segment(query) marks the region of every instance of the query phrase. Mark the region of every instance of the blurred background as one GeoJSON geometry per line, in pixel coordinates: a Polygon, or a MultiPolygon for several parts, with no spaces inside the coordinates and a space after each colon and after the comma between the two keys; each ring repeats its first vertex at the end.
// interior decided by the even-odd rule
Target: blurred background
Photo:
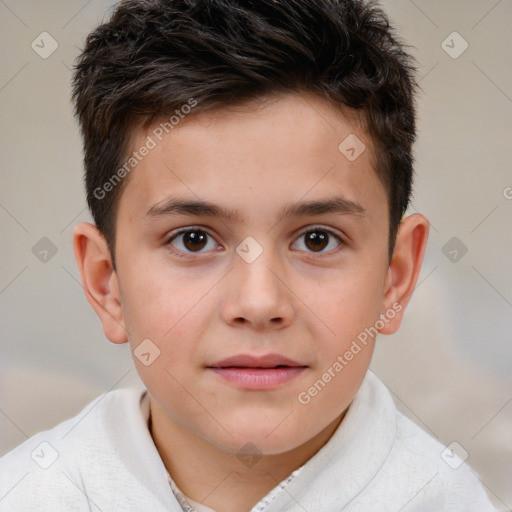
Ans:
{"type": "MultiPolygon", "coordinates": [[[[416,185],[410,212],[423,212],[431,222],[430,238],[422,273],[399,333],[379,338],[372,368],[390,389],[399,408],[434,437],[464,456],[481,480],[492,501],[501,510],[512,510],[512,30],[512,2],[508,0],[389,0],[382,3],[404,40],[411,46],[420,66],[419,139],[416,148],[416,185]]],[[[90,221],[83,190],[81,141],[70,101],[71,67],[89,31],[107,16],[114,2],[103,0],[30,0],[0,0],[0,257],[0,456],[41,429],[46,429],[75,414],[100,393],[138,381],[128,347],[107,342],[96,315],[86,301],[72,251],[72,227],[80,221],[90,221]]]]}

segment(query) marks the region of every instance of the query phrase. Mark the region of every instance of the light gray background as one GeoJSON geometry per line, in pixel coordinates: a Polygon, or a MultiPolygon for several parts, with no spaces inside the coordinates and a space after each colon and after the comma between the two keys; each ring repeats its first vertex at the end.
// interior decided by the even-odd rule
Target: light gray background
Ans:
{"type": "MultiPolygon", "coordinates": [[[[431,233],[423,270],[400,333],[379,339],[372,367],[394,394],[398,407],[446,446],[455,441],[469,453],[468,463],[478,472],[492,500],[503,510],[512,510],[512,162],[512,30],[512,4],[510,0],[449,1],[441,0],[390,0],[383,3],[403,38],[416,49],[423,93],[419,100],[419,140],[416,147],[417,175],[412,211],[422,211],[431,221],[431,233]],[[456,30],[470,46],[455,60],[443,49],[442,42],[456,30]],[[458,237],[457,262],[448,259],[453,248],[442,249],[452,237],[458,237]],[[462,258],[461,243],[468,249],[462,258]]],[[[137,378],[127,346],[115,346],[107,341],[96,316],[84,297],[72,251],[72,226],[89,219],[82,185],[81,144],[70,101],[70,68],[87,33],[102,20],[112,1],[0,0],[0,173],[0,230],[1,234],[0,295],[0,409],[1,455],[33,434],[75,414],[99,393],[134,382],[137,378]],[[45,30],[58,42],[58,50],[44,60],[31,47],[31,43],[45,30]],[[50,238],[58,252],[46,262],[41,262],[31,250],[42,237],[50,238]]],[[[452,53],[462,48],[463,41],[451,35],[445,44],[452,53]]]]}

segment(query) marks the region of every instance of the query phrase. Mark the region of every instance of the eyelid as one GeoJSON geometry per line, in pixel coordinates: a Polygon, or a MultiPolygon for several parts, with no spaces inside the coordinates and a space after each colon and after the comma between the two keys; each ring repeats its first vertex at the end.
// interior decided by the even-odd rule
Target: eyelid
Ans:
{"type": "Polygon", "coordinates": [[[313,224],[304,228],[299,232],[299,236],[300,236],[311,231],[318,230],[324,231],[336,237],[342,242],[344,242],[344,236],[340,234],[337,230],[335,230],[332,228],[318,224],[313,224]]]}
{"type": "Polygon", "coordinates": [[[190,231],[198,230],[206,232],[209,235],[213,237],[209,231],[209,229],[203,226],[197,225],[192,225],[188,226],[183,226],[185,227],[175,229],[164,237],[167,243],[173,239],[177,236],[181,234],[190,231]]]}

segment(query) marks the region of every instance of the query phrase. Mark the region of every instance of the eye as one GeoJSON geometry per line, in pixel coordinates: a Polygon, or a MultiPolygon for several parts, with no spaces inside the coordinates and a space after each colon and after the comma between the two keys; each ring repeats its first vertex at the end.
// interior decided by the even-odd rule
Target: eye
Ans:
{"type": "Polygon", "coordinates": [[[339,247],[344,243],[342,239],[332,231],[321,227],[313,227],[310,228],[299,236],[299,240],[304,239],[303,245],[311,252],[318,253],[324,253],[339,247]],[[332,242],[337,240],[337,244],[332,242]],[[328,250],[324,250],[327,246],[328,250]]]}
{"type": "Polygon", "coordinates": [[[166,243],[166,245],[171,245],[179,252],[187,254],[201,253],[213,249],[217,249],[219,246],[207,232],[198,228],[187,228],[189,229],[184,229],[171,236],[166,243]]]}
{"type": "MultiPolygon", "coordinates": [[[[199,228],[189,228],[181,230],[174,234],[167,240],[166,245],[171,245],[179,256],[183,256],[193,254],[200,254],[212,250],[218,250],[220,246],[218,245],[210,234],[204,230],[199,228]]],[[[340,236],[328,229],[314,226],[305,231],[300,235],[298,240],[304,239],[303,244],[306,248],[299,247],[298,250],[304,250],[315,253],[326,253],[339,247],[344,243],[340,236]]],[[[293,244],[295,249],[298,243],[293,244]]]]}

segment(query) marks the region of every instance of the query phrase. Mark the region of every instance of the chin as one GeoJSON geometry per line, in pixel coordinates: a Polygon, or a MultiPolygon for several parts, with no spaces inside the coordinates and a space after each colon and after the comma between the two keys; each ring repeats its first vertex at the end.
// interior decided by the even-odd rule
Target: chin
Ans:
{"type": "Polygon", "coordinates": [[[253,451],[260,455],[275,455],[289,451],[308,441],[311,436],[307,436],[303,429],[293,429],[285,428],[284,425],[278,426],[283,420],[281,417],[280,420],[271,423],[265,422],[249,421],[242,424],[230,424],[227,429],[231,436],[222,430],[222,438],[212,439],[208,436],[212,431],[208,432],[206,437],[208,441],[224,451],[239,455],[246,451],[250,452],[253,451]]]}

